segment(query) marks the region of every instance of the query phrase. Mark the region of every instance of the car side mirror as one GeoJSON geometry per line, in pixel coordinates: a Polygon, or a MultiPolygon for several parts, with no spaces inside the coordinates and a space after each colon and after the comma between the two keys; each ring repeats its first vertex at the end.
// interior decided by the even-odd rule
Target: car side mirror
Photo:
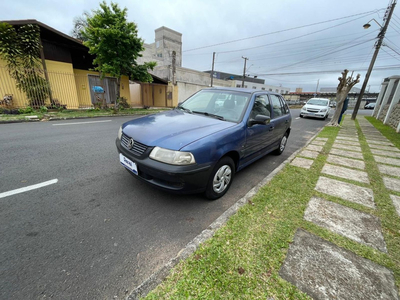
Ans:
{"type": "Polygon", "coordinates": [[[251,126],[257,124],[264,125],[268,125],[270,122],[270,118],[269,116],[261,115],[255,115],[257,116],[253,119],[249,119],[249,126],[251,126]]]}

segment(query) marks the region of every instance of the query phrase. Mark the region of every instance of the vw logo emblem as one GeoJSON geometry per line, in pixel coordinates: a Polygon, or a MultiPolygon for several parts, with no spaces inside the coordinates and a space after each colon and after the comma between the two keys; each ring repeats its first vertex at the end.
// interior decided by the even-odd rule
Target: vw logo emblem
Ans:
{"type": "Polygon", "coordinates": [[[134,143],[135,143],[133,139],[131,138],[129,141],[127,146],[129,150],[130,148],[130,151],[133,147],[134,143]]]}

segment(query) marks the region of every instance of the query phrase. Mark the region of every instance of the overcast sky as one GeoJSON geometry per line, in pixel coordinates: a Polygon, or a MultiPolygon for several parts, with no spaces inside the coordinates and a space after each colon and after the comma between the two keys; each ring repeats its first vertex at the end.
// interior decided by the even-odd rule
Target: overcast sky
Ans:
{"type": "MultiPolygon", "coordinates": [[[[154,31],[162,25],[182,33],[183,51],[182,66],[200,71],[211,70],[212,53],[216,52],[215,70],[239,74],[243,73],[244,57],[248,57],[246,74],[265,79],[266,84],[281,85],[294,91],[296,87],[302,87],[304,91],[315,91],[319,80],[319,87],[336,87],[341,70],[346,68],[361,74],[361,81],[356,87],[361,87],[374,51],[374,45],[380,26],[372,20],[370,29],[365,30],[362,26],[373,18],[383,26],[383,18],[390,0],[309,0],[305,1],[291,0],[248,0],[244,1],[228,0],[121,0],[115,2],[128,9],[128,20],[135,22],[138,26],[139,36],[147,43],[154,43],[154,31]]],[[[67,34],[71,33],[74,17],[81,15],[85,11],[90,11],[99,7],[99,0],[67,0],[61,1],[39,0],[9,0],[0,2],[0,20],[35,19],[67,34]]],[[[385,39],[386,46],[382,47],[367,87],[370,91],[378,92],[383,78],[400,74],[400,11],[396,5],[385,39]]]]}

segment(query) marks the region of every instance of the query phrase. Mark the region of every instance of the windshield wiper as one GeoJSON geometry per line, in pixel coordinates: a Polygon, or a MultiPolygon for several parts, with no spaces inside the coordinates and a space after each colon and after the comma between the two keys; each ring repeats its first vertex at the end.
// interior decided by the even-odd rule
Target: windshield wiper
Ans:
{"type": "Polygon", "coordinates": [[[192,111],[188,109],[181,106],[177,106],[177,109],[180,109],[188,113],[192,113],[192,111]]]}
{"type": "Polygon", "coordinates": [[[193,113],[202,114],[206,116],[212,117],[216,118],[220,120],[225,120],[223,116],[218,115],[209,113],[207,112],[193,111],[193,113]]]}

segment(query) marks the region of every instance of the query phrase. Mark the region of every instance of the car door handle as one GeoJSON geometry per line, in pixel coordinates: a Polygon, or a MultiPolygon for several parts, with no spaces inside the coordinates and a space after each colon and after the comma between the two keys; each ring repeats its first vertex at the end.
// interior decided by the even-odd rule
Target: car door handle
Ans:
{"type": "Polygon", "coordinates": [[[274,129],[274,127],[272,125],[269,129],[269,131],[275,130],[274,129]]]}

